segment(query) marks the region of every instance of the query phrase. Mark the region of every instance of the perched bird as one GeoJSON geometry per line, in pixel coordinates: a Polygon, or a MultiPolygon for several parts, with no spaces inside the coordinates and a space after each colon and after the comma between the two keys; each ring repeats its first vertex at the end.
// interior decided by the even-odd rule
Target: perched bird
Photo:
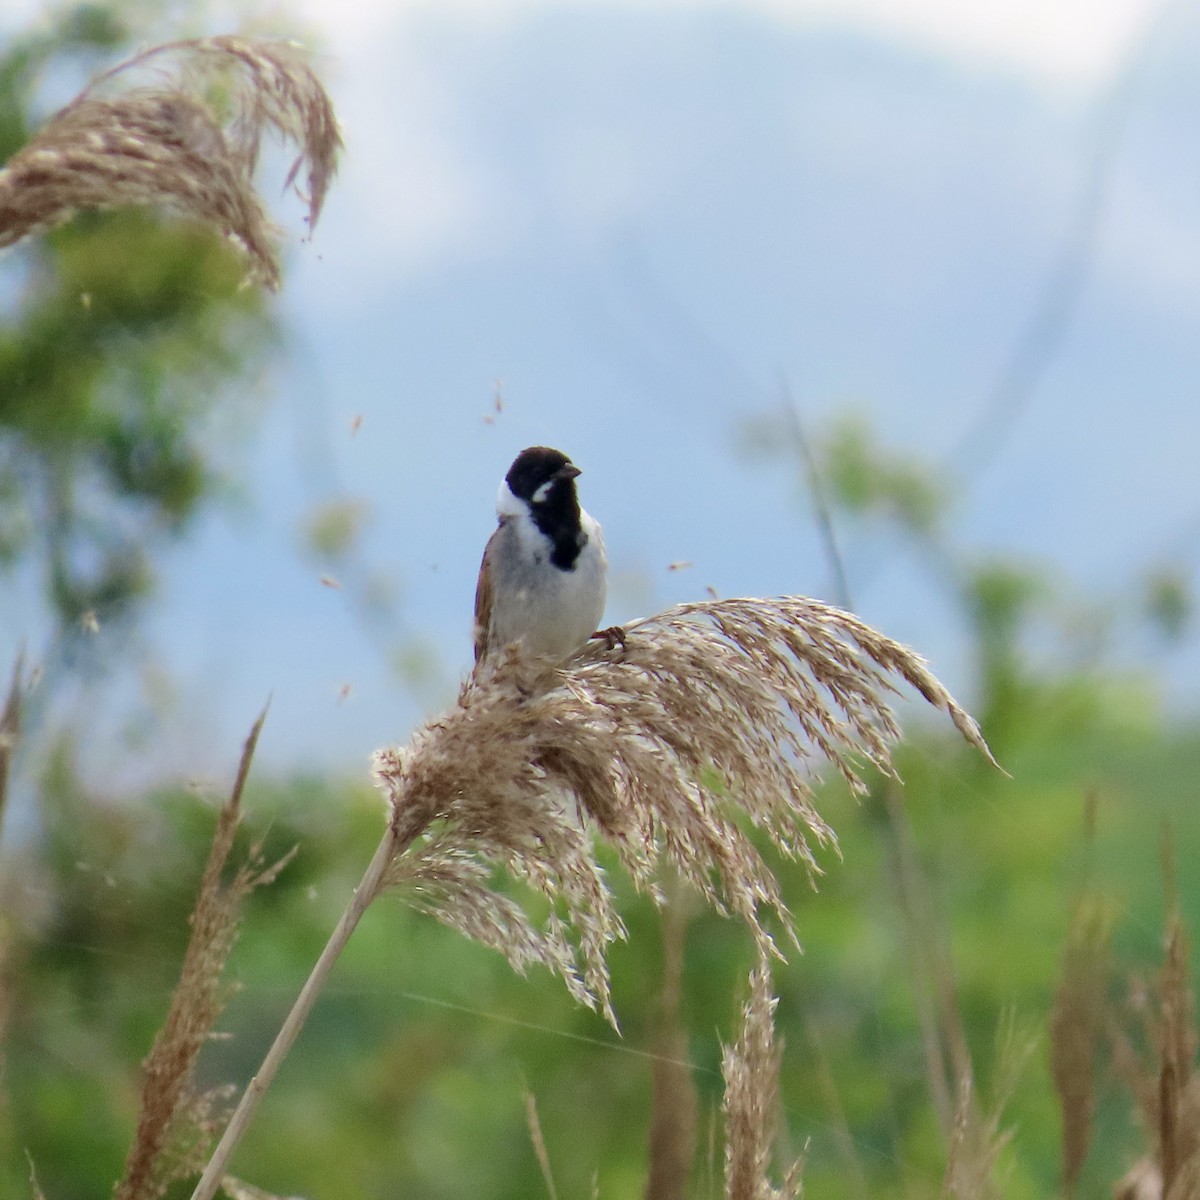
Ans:
{"type": "MultiPolygon", "coordinates": [[[[497,505],[499,524],[485,547],[475,601],[475,656],[477,664],[519,642],[521,656],[561,663],[582,647],[596,631],[605,606],[607,561],[600,525],[580,506],[575,481],[581,472],[562,451],[535,445],[518,454],[500,487],[497,505]]],[[[615,631],[605,631],[611,642],[615,631]]]]}

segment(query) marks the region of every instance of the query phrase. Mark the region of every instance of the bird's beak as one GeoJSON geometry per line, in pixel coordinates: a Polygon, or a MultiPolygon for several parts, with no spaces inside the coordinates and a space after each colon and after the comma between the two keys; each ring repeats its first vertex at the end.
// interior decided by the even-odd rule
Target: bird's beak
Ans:
{"type": "Polygon", "coordinates": [[[572,463],[568,463],[563,466],[555,473],[555,477],[559,479],[573,479],[577,477],[582,473],[580,469],[572,463]]]}

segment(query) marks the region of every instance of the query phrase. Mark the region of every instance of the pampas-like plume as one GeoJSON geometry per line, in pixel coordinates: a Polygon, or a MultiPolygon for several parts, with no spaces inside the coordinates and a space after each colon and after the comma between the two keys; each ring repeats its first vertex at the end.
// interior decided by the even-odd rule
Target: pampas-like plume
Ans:
{"type": "Polygon", "coordinates": [[[252,182],[264,133],[272,132],[295,143],[300,149],[286,180],[289,187],[305,165],[309,227],[318,219],[341,145],[332,103],[297,45],[227,36],[168,43],[139,54],[103,75],[56,115],[0,171],[0,247],[12,245],[33,232],[62,224],[78,210],[161,204],[218,229],[242,248],[250,261],[249,276],[274,290],[280,282],[272,229],[252,182]],[[176,60],[175,78],[108,96],[103,86],[133,68],[163,67],[168,56],[176,60]],[[219,82],[223,120],[209,100],[219,82]]]}
{"type": "Polygon", "coordinates": [[[963,736],[991,759],[977,727],[914,653],[839,609],[802,597],[733,599],[683,605],[627,626],[624,648],[594,644],[560,670],[532,679],[512,656],[466,681],[454,708],[418,731],[407,747],[377,752],[374,771],[400,825],[439,832],[389,867],[383,886],[437,885],[421,902],[452,925],[504,950],[522,968],[533,954],[611,1019],[605,947],[624,931],[590,842],[589,825],[611,844],[636,883],[656,896],[659,865],[670,864],[720,911],[738,916],[770,948],[762,910],[773,909],[794,939],[777,880],[755,847],[738,813],[767,835],[779,851],[820,873],[813,847],[836,844],[836,836],[814,807],[813,778],[818,761],[830,762],[857,792],[863,760],[890,774],[890,749],[900,734],[887,700],[904,681],[951,717],[963,736]],[[540,939],[487,893],[480,913],[476,860],[501,868],[545,893],[561,907],[540,939]],[[564,918],[578,943],[564,964],[564,918]]]}
{"type": "Polygon", "coordinates": [[[774,1016],[777,1000],[771,995],[770,961],[762,952],[749,976],[750,994],[743,1008],[741,1029],[734,1045],[723,1049],[722,1072],[725,1083],[723,1106],[725,1121],[725,1200],[793,1200],[800,1195],[803,1160],[792,1163],[779,1190],[770,1183],[769,1171],[778,1124],[778,1084],[780,1057],[774,1034],[774,1016]]]}
{"type": "Polygon", "coordinates": [[[233,790],[221,809],[195,906],[190,919],[191,931],[178,983],[173,993],[168,1015],[143,1066],[143,1093],[135,1139],[128,1154],[124,1177],[115,1192],[115,1200],[158,1200],[173,1182],[197,1171],[203,1163],[212,1135],[212,1109],[220,1094],[197,1094],[192,1085],[196,1061],[223,1007],[222,969],[235,940],[242,904],[252,889],[272,881],[293,854],[264,869],[253,853],[226,884],[221,880],[240,818],[240,800],[265,713],[255,723],[245,745],[233,790]]]}
{"type": "Polygon", "coordinates": [[[503,951],[518,970],[537,961],[563,976],[571,990],[614,1022],[605,949],[624,929],[592,847],[591,825],[611,844],[636,883],[658,899],[658,868],[669,864],[717,908],[746,921],[764,961],[777,952],[761,917],[765,906],[793,933],[777,881],[739,821],[742,817],[763,831],[780,851],[820,873],[811,843],[836,845],[835,835],[813,806],[812,775],[817,759],[833,763],[854,791],[862,791],[861,762],[891,773],[890,750],[900,733],[888,701],[903,681],[948,715],[965,738],[992,762],[976,723],[935,679],[919,656],[842,610],[801,597],[689,603],[626,626],[624,646],[591,645],[561,668],[538,673],[511,654],[471,675],[452,710],[418,730],[407,747],[382,749],[375,756],[375,776],[390,805],[388,828],[351,900],[242,1100],[193,1193],[192,1200],[211,1200],[236,1147],[365,910],[386,889],[401,889],[446,923],[503,951]],[[487,884],[498,866],[542,892],[554,907],[543,929],[487,884]]]}

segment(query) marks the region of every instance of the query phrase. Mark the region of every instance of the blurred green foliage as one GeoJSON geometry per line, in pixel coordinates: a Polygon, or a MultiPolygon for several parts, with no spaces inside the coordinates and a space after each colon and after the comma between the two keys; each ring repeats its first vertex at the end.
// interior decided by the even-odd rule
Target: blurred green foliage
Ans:
{"type": "MultiPolygon", "coordinates": [[[[1145,972],[1157,961],[1163,904],[1157,853],[1166,826],[1182,864],[1200,851],[1196,798],[1200,729],[1174,725],[1157,710],[1152,685],[1111,672],[1099,657],[1032,664],[1027,638],[1040,623],[1079,624],[1046,570],[967,554],[948,540],[953,491],[937,473],[882,446],[859,417],[815,438],[813,457],[838,525],[880,521],[898,544],[915,545],[956,604],[977,653],[980,713],[1011,779],[992,770],[942,731],[915,730],[897,762],[906,781],[901,822],[883,779],[861,803],[830,784],[820,803],[842,842],[815,894],[799,868],[779,866],[806,950],[777,969],[787,1155],[808,1143],[807,1191],[825,1198],[941,1196],[947,1149],[932,1101],[921,1015],[944,947],[982,1102],[1001,1088],[1008,1062],[1023,1064],[1004,1118],[1014,1131],[1003,1194],[1018,1200],[1057,1193],[1060,1145],[1045,1033],[1064,937],[1085,878],[1112,919],[1117,960],[1145,972]],[[910,892],[913,863],[929,906],[919,913],[910,892]],[[1085,802],[1098,810],[1094,839],[1083,838],[1085,802]]],[[[404,1196],[516,1200],[546,1193],[524,1117],[524,1088],[535,1094],[559,1196],[639,1197],[644,1187],[662,957],[658,913],[613,872],[631,937],[611,953],[620,1038],[543,973],[521,980],[497,957],[388,899],[369,911],[234,1163],[236,1174],[280,1194],[371,1200],[404,1196]]],[[[16,296],[0,318],[0,563],[39,557],[61,622],[129,612],[148,587],[153,548],[182,528],[213,490],[212,443],[203,418],[211,397],[263,354],[272,327],[227,247],[151,215],[127,213],[81,219],[9,260],[16,296]]],[[[115,801],[78,771],[69,734],[42,760],[35,786],[42,818],[36,840],[4,848],[0,896],[0,1196],[29,1196],[29,1159],[49,1200],[99,1200],[110,1195],[136,1124],[140,1064],[166,1012],[213,823],[212,800],[183,787],[115,801]]],[[[230,969],[230,1006],[201,1064],[202,1084],[246,1083],[346,902],[381,831],[381,800],[358,784],[302,778],[252,781],[242,847],[261,837],[268,859],[299,843],[300,853],[275,884],[252,895],[230,969]]],[[[696,1195],[716,1195],[721,1042],[730,1040],[752,948],[737,925],[696,909],[688,925],[682,1015],[702,1107],[696,1195]]],[[[40,32],[0,48],[0,150],[6,156],[26,139],[36,83],[54,63],[85,64],[130,40],[132,10],[104,5],[66,11],[40,32]]],[[[1146,1144],[1112,1075],[1102,1077],[1097,1137],[1080,1193],[1105,1192],[1146,1144]]],[[[1143,610],[1171,637],[1183,636],[1191,604],[1179,578],[1165,574],[1147,590],[1143,610]]],[[[361,513],[349,507],[319,513],[308,532],[314,553],[351,554],[361,513]]],[[[1178,894],[1188,925],[1200,928],[1200,883],[1182,871],[1178,894]]]]}
{"type": "MultiPolygon", "coordinates": [[[[228,411],[223,425],[212,418],[219,397],[261,363],[273,340],[273,323],[258,292],[240,287],[245,270],[235,250],[213,234],[149,211],[88,214],[7,254],[0,266],[0,283],[13,299],[0,309],[0,568],[35,561],[53,611],[67,634],[89,613],[106,623],[130,614],[152,586],[154,553],[181,529],[215,490],[221,453],[230,444],[228,411]]],[[[50,80],[83,78],[144,36],[146,19],[164,6],[124,2],[51,10],[32,31],[0,46],[0,161],[25,143],[43,113],[34,115],[36,100],[50,80]]],[[[242,383],[238,409],[241,421],[250,420],[252,390],[242,383]]]]}
{"type": "MultiPolygon", "coordinates": [[[[781,868],[806,950],[777,971],[787,1141],[793,1151],[809,1140],[809,1194],[871,1197],[939,1195],[946,1150],[932,1106],[916,998],[930,985],[915,966],[922,939],[945,939],[980,1094],[986,1099],[1002,1067],[997,1041],[1009,1018],[1032,1049],[1004,1118],[1015,1130],[1004,1195],[1019,1198],[1054,1194],[1058,1167],[1058,1118],[1049,1077],[1046,1022],[1071,909],[1087,869],[1113,917],[1119,961],[1146,971],[1157,961],[1163,904],[1157,858],[1167,822],[1181,863],[1200,850],[1194,791],[1200,736],[1160,726],[1142,694],[1099,686],[1085,715],[1057,722],[1054,691],[1033,697],[1013,726],[1005,779],[941,733],[917,732],[900,757],[913,850],[934,905],[933,920],[914,937],[902,896],[896,833],[886,813],[884,780],[859,804],[831,785],[820,803],[841,837],[842,859],[825,855],[827,874],[814,894],[800,869],[781,868]],[[1085,848],[1082,811],[1089,794],[1099,809],[1095,841],[1085,848]]],[[[238,1175],[283,1195],[380,1198],[404,1195],[514,1199],[545,1194],[522,1110],[525,1085],[536,1095],[559,1194],[616,1197],[640,1196],[646,1167],[652,1053],[662,964],[657,913],[617,878],[631,937],[611,954],[622,1037],[570,1002],[560,983],[540,973],[521,980],[499,958],[388,898],[370,910],[234,1163],[238,1175]]],[[[135,804],[106,801],[78,777],[66,743],[48,761],[39,789],[51,807],[42,844],[6,872],[6,1058],[0,1126],[0,1195],[23,1195],[28,1149],[50,1199],[106,1197],[133,1132],[139,1085],[137,1069],[166,1010],[213,821],[212,804],[185,789],[159,792],[135,804]]],[[[253,896],[229,971],[237,990],[201,1065],[204,1084],[247,1081],[348,897],[381,829],[380,798],[360,787],[302,778],[251,786],[243,845],[263,836],[268,858],[300,843],[300,854],[277,883],[253,896]]],[[[729,1040],[752,949],[737,925],[696,909],[688,926],[683,1011],[702,1107],[700,1180],[721,1167],[706,1147],[720,1099],[720,1039],[729,1040]]],[[[1108,1188],[1140,1150],[1129,1099],[1110,1078],[1101,1084],[1100,1137],[1084,1177],[1084,1193],[1108,1188]]],[[[1185,872],[1180,882],[1185,918],[1200,922],[1200,888],[1185,872]]]]}
{"type": "MultiPolygon", "coordinates": [[[[897,759],[906,787],[879,778],[861,803],[830,783],[819,799],[842,844],[815,893],[802,869],[778,864],[805,948],[777,970],[786,1158],[808,1145],[807,1191],[825,1197],[940,1197],[948,1149],[932,1096],[926,1011],[939,987],[949,987],[971,1056],[977,1096],[985,1107],[1015,1079],[1001,1119],[1014,1138],[1002,1161],[1002,1194],[1020,1200],[1058,1192],[1060,1122],[1049,1070],[1047,1024],[1072,909],[1085,884],[1115,932],[1115,958],[1131,974],[1155,969],[1164,905],[1158,855],[1164,827],[1182,864],[1200,851],[1194,779],[1200,766],[1200,729],[1172,725],[1158,709],[1152,682],[1117,675],[1101,657],[1033,663],[1026,644],[1038,621],[1068,621],[1069,607],[1045,571],[953,551],[941,509],[892,531],[919,533],[975,644],[985,728],[1011,777],[995,772],[944,730],[917,726],[897,759]],[[1094,837],[1084,838],[1085,810],[1096,812],[1094,837]]],[[[612,868],[631,938],[611,951],[620,1038],[543,973],[517,978],[500,958],[387,898],[370,909],[232,1165],[237,1175],[281,1195],[384,1200],[400,1195],[511,1200],[546,1194],[523,1109],[525,1088],[534,1092],[559,1196],[640,1197],[645,1185],[663,955],[659,915],[612,868]]],[[[98,1200],[109,1193],[135,1129],[139,1067],[168,1008],[213,820],[212,800],[181,787],[114,802],[77,773],[70,737],[62,739],[35,781],[43,818],[39,841],[5,857],[0,930],[0,1019],[5,1062],[0,1097],[0,1195],[28,1195],[28,1152],[48,1200],[98,1200]]],[[[369,858],[384,819],[379,797],[356,783],[301,778],[251,781],[242,846],[263,838],[268,859],[299,843],[300,853],[275,884],[252,895],[228,973],[232,992],[221,1030],[201,1060],[202,1085],[245,1084],[259,1063],[369,858]]],[[[753,950],[740,927],[696,907],[688,920],[682,1011],[701,1109],[695,1195],[719,1194],[721,1043],[730,1041],[753,950]]],[[[1108,1067],[1100,1071],[1096,1134],[1079,1193],[1104,1192],[1147,1147],[1129,1097],[1108,1067]]],[[[1178,894],[1187,924],[1200,928],[1200,884],[1182,871],[1178,894]]],[[[312,539],[334,553],[352,525],[338,512],[312,539]]],[[[832,492],[837,520],[876,519],[854,497],[832,492]]],[[[949,495],[935,480],[924,494],[949,495]]]]}

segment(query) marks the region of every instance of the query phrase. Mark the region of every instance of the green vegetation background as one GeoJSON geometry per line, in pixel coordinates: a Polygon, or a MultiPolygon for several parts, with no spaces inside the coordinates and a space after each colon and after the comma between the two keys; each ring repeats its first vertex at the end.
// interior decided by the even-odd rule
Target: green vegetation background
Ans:
{"type": "MultiPolygon", "coordinates": [[[[1000,1191],[1015,1200],[1059,1193],[1060,1121],[1050,1077],[1047,1023],[1071,913],[1085,881],[1100,898],[1123,972],[1149,976],[1161,952],[1163,836],[1173,843],[1185,924],[1200,922],[1200,887],[1189,869],[1200,848],[1196,801],[1200,729],[1160,711],[1154,680],[1118,675],[1097,640],[1086,655],[1030,666],[1029,642],[1079,626],[1078,602],[1061,597],[1048,571],[978,560],[943,534],[954,492],[927,467],[893,457],[851,418],[813,437],[836,525],[870,527],[937,573],[973,634],[979,671],[974,707],[1011,779],[993,772],[942,732],[915,725],[901,757],[904,822],[889,818],[885,780],[861,803],[831,785],[821,802],[842,843],[816,893],[800,871],[780,865],[806,949],[777,970],[786,1148],[808,1146],[807,1193],[824,1198],[940,1195],[947,1151],[931,1095],[920,1015],[932,984],[924,963],[946,952],[982,1098],[997,1086],[1007,1058],[1022,1066],[1003,1121],[1014,1132],[1000,1191]],[[910,836],[927,910],[915,903],[898,854],[910,836]],[[1085,807],[1094,807],[1094,836],[1084,839],[1085,807]]],[[[234,1164],[239,1175],[278,1194],[335,1199],[408,1197],[521,1200],[546,1193],[525,1118],[525,1091],[535,1095],[559,1197],[637,1197],[644,1191],[663,954],[659,916],[618,878],[631,937],[611,953],[620,1038],[543,974],[517,979],[500,958],[389,899],[370,910],[234,1164]]],[[[0,326],[0,554],[11,569],[35,564],[60,625],[44,687],[52,689],[80,668],[80,617],[132,622],[149,601],[154,555],[220,492],[220,449],[201,401],[263,360],[275,329],[261,302],[237,290],[238,266],[226,248],[153,217],[127,215],[79,220],[25,254],[23,302],[0,326]]],[[[70,727],[20,764],[36,805],[36,834],[0,840],[0,1035],[0,1196],[28,1196],[31,1161],[48,1200],[94,1200],[109,1195],[133,1135],[142,1061],[167,1008],[211,831],[214,805],[185,786],[116,799],[80,776],[70,727]]],[[[277,883],[253,894],[229,969],[230,1005],[202,1065],[204,1082],[244,1085],[273,1036],[377,842],[384,807],[361,779],[251,778],[244,842],[265,838],[267,855],[301,847],[277,883]]],[[[696,1195],[716,1195],[721,1040],[730,1037],[752,949],[737,926],[698,909],[688,914],[683,1019],[702,1106],[696,1195]]],[[[86,6],[64,13],[50,32],[0,47],[0,158],[28,137],[32,97],[51,62],[85,73],[129,41],[144,9],[86,6]]],[[[1105,1193],[1144,1148],[1128,1096],[1100,1063],[1102,1098],[1081,1194],[1105,1193]]],[[[1129,588],[1163,645],[1187,633],[1187,596],[1169,575],[1129,588]]],[[[757,430],[747,440],[762,453],[782,440],[757,430]]],[[[1113,630],[1114,617],[1095,607],[1086,625],[1113,630]]]]}

